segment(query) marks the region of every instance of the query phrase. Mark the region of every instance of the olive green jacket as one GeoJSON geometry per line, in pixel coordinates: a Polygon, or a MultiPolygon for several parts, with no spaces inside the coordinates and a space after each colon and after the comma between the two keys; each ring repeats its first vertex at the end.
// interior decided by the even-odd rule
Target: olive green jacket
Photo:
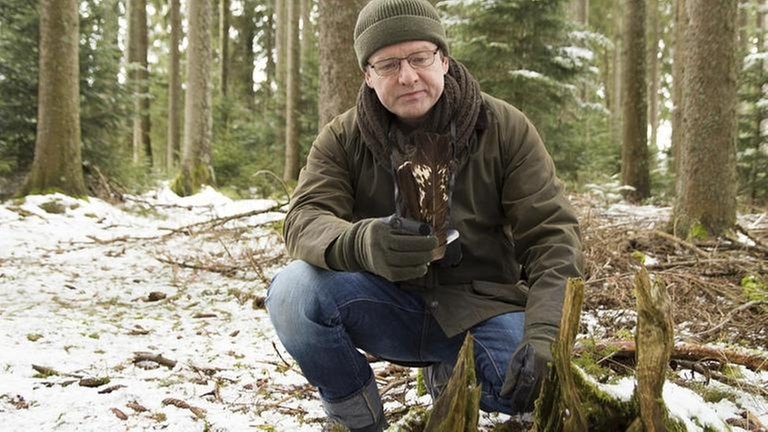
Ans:
{"type": "MultiPolygon", "coordinates": [[[[467,159],[456,174],[451,207],[451,226],[459,231],[463,258],[456,268],[431,267],[424,283],[400,284],[404,288],[418,290],[448,337],[457,334],[486,319],[505,312],[526,310],[526,336],[554,338],[558,329],[567,277],[581,277],[582,259],[578,222],[557,178],[553,163],[534,127],[522,113],[507,103],[483,93],[484,104],[467,159]]],[[[355,121],[356,113],[354,107],[333,120],[323,128],[310,150],[306,166],[302,169],[285,222],[285,239],[288,251],[294,257],[326,269],[325,252],[329,245],[356,220],[391,215],[395,210],[393,176],[389,171],[375,162],[373,154],[363,141],[355,121]]]]}

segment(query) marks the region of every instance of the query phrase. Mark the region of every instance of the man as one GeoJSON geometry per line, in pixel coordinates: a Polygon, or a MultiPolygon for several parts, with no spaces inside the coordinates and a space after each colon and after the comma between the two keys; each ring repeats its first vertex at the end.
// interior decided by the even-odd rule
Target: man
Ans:
{"type": "Polygon", "coordinates": [[[450,58],[443,26],[435,9],[426,0],[372,0],[359,14],[354,34],[354,48],[365,77],[355,108],[335,118],[320,132],[310,152],[285,221],[285,238],[288,251],[296,260],[274,278],[266,303],[277,334],[310,383],[318,387],[327,416],[354,431],[381,431],[386,423],[374,376],[362,351],[399,364],[423,366],[430,393],[435,397],[447,381],[467,330],[474,337],[477,374],[482,387],[481,409],[512,414],[531,411],[551,355],[550,344],[557,335],[566,280],[581,275],[581,255],[578,222],[563,193],[552,162],[532,124],[513,106],[480,92],[479,85],[462,64],[450,58]],[[446,138],[445,153],[451,155],[450,226],[460,237],[448,246],[453,262],[436,261],[446,247],[436,236],[405,232],[385,216],[402,213],[397,205],[394,156],[402,157],[408,142],[419,142],[427,133],[446,138]]]}

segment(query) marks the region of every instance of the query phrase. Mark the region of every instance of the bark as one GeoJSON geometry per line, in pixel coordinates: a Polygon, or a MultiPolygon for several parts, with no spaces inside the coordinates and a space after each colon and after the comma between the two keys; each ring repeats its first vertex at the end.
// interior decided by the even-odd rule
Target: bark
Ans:
{"type": "Polygon", "coordinates": [[[571,7],[571,14],[574,21],[583,26],[586,27],[588,26],[589,6],[589,0],[571,0],[570,9],[571,7]]]}
{"type": "Polygon", "coordinates": [[[650,196],[650,181],[647,142],[647,127],[645,61],[645,0],[627,0],[623,25],[624,29],[623,82],[624,83],[623,112],[622,171],[622,183],[633,187],[634,191],[628,192],[625,197],[632,202],[638,202],[650,196]]]}
{"type": "MultiPolygon", "coordinates": [[[[672,69],[673,91],[672,100],[673,104],[671,145],[672,159],[670,166],[674,173],[679,174],[681,161],[684,132],[683,126],[684,116],[684,105],[683,105],[685,66],[684,58],[685,48],[685,34],[688,23],[686,8],[686,0],[675,0],[674,50],[673,55],[673,65],[672,69]]],[[[676,174],[676,192],[680,194],[680,176],[676,174]]]]}
{"type": "Polygon", "coordinates": [[[73,196],[85,196],[86,192],[81,161],[79,87],[79,31],[78,0],[41,0],[40,5],[40,34],[37,130],[34,159],[25,185],[22,189],[22,194],[41,193],[57,191],[73,196]]]}
{"type": "Polygon", "coordinates": [[[479,407],[481,388],[477,382],[474,359],[473,337],[468,332],[458,355],[457,363],[445,388],[436,401],[428,421],[423,432],[450,432],[477,431],[479,416],[479,407]]]}
{"type": "Polygon", "coordinates": [[[227,96],[228,86],[229,54],[229,40],[230,18],[230,0],[219,0],[219,4],[220,8],[219,13],[219,32],[220,54],[220,93],[223,97],[227,96]]]}
{"type": "Polygon", "coordinates": [[[178,164],[181,135],[181,99],[182,95],[180,65],[180,60],[179,45],[181,38],[181,23],[180,0],[170,0],[170,48],[168,100],[168,122],[167,131],[166,166],[167,172],[172,172],[178,164]]]}
{"type": "Polygon", "coordinates": [[[621,146],[622,116],[622,77],[621,73],[622,67],[622,42],[621,37],[622,31],[621,16],[624,0],[618,0],[614,12],[614,25],[615,35],[612,62],[613,66],[612,71],[612,80],[609,84],[611,91],[611,117],[610,119],[612,143],[618,147],[621,146]]]}
{"type": "Polygon", "coordinates": [[[589,430],[586,414],[582,397],[579,393],[574,371],[571,361],[574,341],[579,328],[580,317],[584,294],[584,283],[580,280],[570,280],[567,285],[560,325],[560,335],[552,346],[553,356],[553,363],[549,376],[543,386],[540,398],[534,413],[534,431],[584,431],[589,430]]]}
{"type": "Polygon", "coordinates": [[[184,196],[191,195],[198,191],[201,185],[213,183],[213,174],[211,164],[211,114],[211,65],[212,51],[211,47],[212,5],[210,0],[191,0],[188,5],[188,19],[187,94],[185,100],[184,133],[184,144],[181,171],[174,181],[172,188],[177,194],[184,196]]]}
{"type": "MultiPolygon", "coordinates": [[[[768,371],[768,356],[755,353],[749,353],[730,348],[716,347],[685,342],[678,342],[672,347],[671,360],[686,360],[695,361],[714,360],[723,363],[742,365],[754,371],[768,371]]],[[[618,340],[597,341],[594,348],[596,352],[603,352],[609,358],[635,358],[637,348],[634,341],[618,340]]],[[[577,347],[575,351],[577,356],[584,349],[577,347]]]]}
{"type": "Polygon", "coordinates": [[[300,157],[299,132],[300,125],[299,118],[299,112],[300,96],[299,92],[300,78],[300,51],[299,28],[300,5],[298,1],[292,1],[287,9],[288,23],[287,62],[286,103],[285,118],[285,163],[283,175],[283,180],[287,182],[298,179],[300,165],[299,161],[300,157]]]}
{"type": "Polygon", "coordinates": [[[353,43],[353,34],[358,12],[365,5],[365,0],[320,0],[319,12],[320,82],[319,107],[319,127],[323,126],[335,116],[354,106],[359,86],[362,82],[362,74],[352,49],[353,43]]]}
{"type": "Polygon", "coordinates": [[[288,16],[287,11],[287,1],[275,0],[275,17],[276,22],[275,39],[275,73],[276,93],[274,99],[274,110],[276,118],[275,137],[275,142],[279,144],[275,146],[276,154],[276,160],[283,160],[285,151],[284,145],[286,140],[286,119],[285,115],[286,107],[286,96],[287,90],[286,86],[287,74],[287,44],[289,25],[287,21],[288,16]]]}
{"type": "Polygon", "coordinates": [[[129,16],[128,33],[128,77],[132,91],[134,104],[133,113],[132,144],[133,159],[134,163],[145,163],[150,166],[152,165],[152,151],[150,139],[150,121],[149,110],[150,104],[148,63],[147,59],[148,43],[148,35],[146,5],[146,0],[128,0],[128,12],[129,16]]]}
{"type": "Polygon", "coordinates": [[[275,11],[274,0],[267,1],[268,7],[266,14],[266,21],[267,21],[263,43],[263,48],[266,54],[265,79],[261,87],[264,97],[269,102],[263,105],[265,108],[272,109],[272,84],[276,82],[276,39],[275,16],[275,11]]]}
{"type": "Polygon", "coordinates": [[[648,145],[654,150],[657,146],[657,134],[659,126],[659,104],[660,100],[659,96],[660,78],[659,43],[659,0],[648,0],[647,29],[648,37],[647,56],[648,84],[648,121],[650,128],[650,139],[648,145]]]}
{"type": "Polygon", "coordinates": [[[668,420],[668,413],[663,400],[662,391],[673,345],[674,325],[671,315],[671,303],[665,286],[651,281],[647,271],[643,268],[636,275],[634,281],[634,288],[637,299],[638,324],[635,337],[637,349],[636,354],[637,365],[636,369],[637,385],[635,391],[635,397],[639,406],[640,420],[646,432],[665,431],[668,420]]]}
{"type": "Polygon", "coordinates": [[[251,1],[243,1],[243,14],[235,23],[238,33],[238,38],[237,42],[233,47],[234,55],[232,67],[232,87],[236,97],[239,99],[252,111],[255,107],[255,98],[253,76],[255,57],[253,46],[254,40],[256,36],[254,5],[251,1]]]}
{"type": "Polygon", "coordinates": [[[684,93],[685,97],[685,133],[680,175],[681,179],[680,190],[676,199],[673,220],[674,232],[681,237],[719,235],[734,225],[736,221],[736,72],[737,3],[731,0],[690,1],[686,3],[689,20],[686,35],[684,93]]]}

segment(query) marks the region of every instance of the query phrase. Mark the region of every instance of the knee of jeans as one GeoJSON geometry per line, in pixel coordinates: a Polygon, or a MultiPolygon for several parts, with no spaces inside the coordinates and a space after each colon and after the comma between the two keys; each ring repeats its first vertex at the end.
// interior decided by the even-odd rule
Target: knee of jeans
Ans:
{"type": "Polygon", "coordinates": [[[303,321],[309,321],[321,323],[327,322],[335,312],[335,306],[331,300],[321,294],[328,291],[325,287],[329,278],[328,272],[303,261],[294,261],[282,270],[273,280],[269,288],[265,302],[271,320],[278,332],[288,331],[303,321]]]}

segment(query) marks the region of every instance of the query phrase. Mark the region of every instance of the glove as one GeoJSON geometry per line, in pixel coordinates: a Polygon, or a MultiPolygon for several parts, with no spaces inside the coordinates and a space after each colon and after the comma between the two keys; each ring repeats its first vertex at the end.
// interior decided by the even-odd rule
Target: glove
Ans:
{"type": "Polygon", "coordinates": [[[506,378],[501,391],[501,396],[511,400],[512,414],[528,413],[533,411],[535,402],[539,395],[542,383],[552,361],[551,344],[549,340],[536,339],[524,340],[513,354],[507,371],[506,378]]]}
{"type": "MultiPolygon", "coordinates": [[[[325,255],[327,264],[335,270],[354,271],[366,270],[393,282],[418,278],[426,274],[428,265],[434,258],[438,244],[437,238],[433,235],[421,235],[403,227],[420,226],[419,222],[413,220],[388,217],[379,219],[364,219],[355,223],[338,237],[327,249],[325,255]]],[[[430,228],[422,232],[432,232],[430,228]]]]}

